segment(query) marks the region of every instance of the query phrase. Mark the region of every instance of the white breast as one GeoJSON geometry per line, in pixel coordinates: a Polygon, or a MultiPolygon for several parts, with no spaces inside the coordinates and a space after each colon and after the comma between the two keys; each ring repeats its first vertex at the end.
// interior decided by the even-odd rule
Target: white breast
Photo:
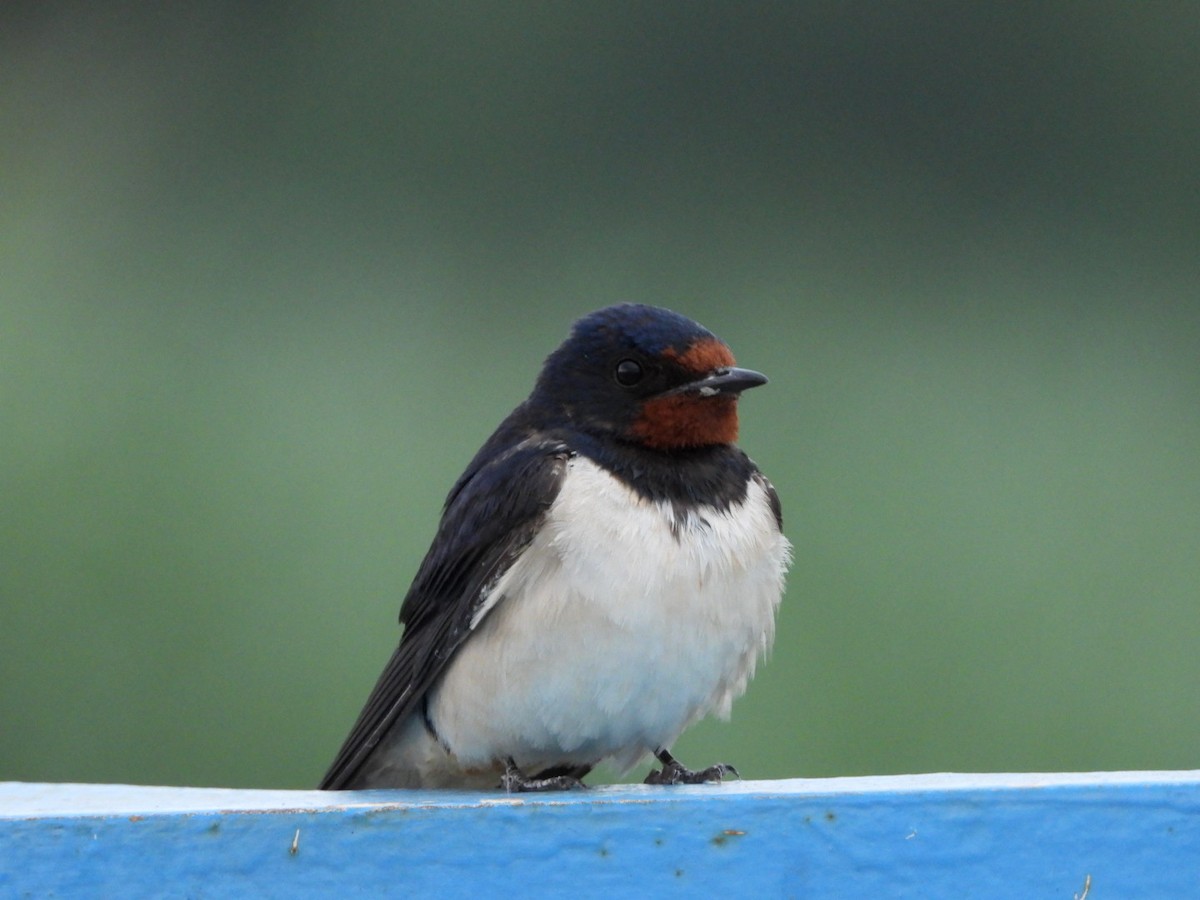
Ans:
{"type": "Polygon", "coordinates": [[[561,490],[533,544],[496,585],[482,617],[430,697],[429,713],[441,739],[463,767],[485,766],[510,754],[523,766],[594,762],[610,756],[624,769],[657,747],[668,747],[688,725],[711,712],[727,718],[733,700],[744,691],[759,655],[769,650],[791,548],[777,527],[765,487],[753,480],[743,501],[725,510],[703,507],[683,512],[664,502],[648,502],[588,459],[571,459],[561,490]]]}

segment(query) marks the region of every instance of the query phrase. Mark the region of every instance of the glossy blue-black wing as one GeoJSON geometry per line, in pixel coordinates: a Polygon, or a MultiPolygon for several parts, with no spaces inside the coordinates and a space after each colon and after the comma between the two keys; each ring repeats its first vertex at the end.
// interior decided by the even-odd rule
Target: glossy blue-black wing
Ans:
{"type": "Polygon", "coordinates": [[[478,457],[451,492],[435,538],[402,605],[400,619],[405,627],[400,643],[387,664],[350,733],[321,782],[320,789],[338,790],[347,786],[391,726],[412,713],[475,625],[472,621],[490,588],[529,544],[560,489],[570,451],[560,441],[529,439],[481,461],[478,457]]]}

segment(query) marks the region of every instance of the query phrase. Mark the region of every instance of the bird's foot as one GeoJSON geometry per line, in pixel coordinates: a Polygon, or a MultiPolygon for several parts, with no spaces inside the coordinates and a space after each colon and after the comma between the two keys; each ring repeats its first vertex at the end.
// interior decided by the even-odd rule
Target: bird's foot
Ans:
{"type": "Polygon", "coordinates": [[[547,770],[536,777],[527,777],[519,768],[513,759],[509,758],[506,762],[506,769],[501,779],[500,787],[508,793],[574,790],[587,789],[581,779],[587,772],[591,767],[581,767],[565,772],[561,769],[547,770]]]}
{"type": "Polygon", "coordinates": [[[740,777],[735,767],[724,763],[718,763],[698,771],[690,770],[678,762],[668,751],[660,749],[655,754],[664,767],[661,771],[651,771],[643,783],[657,785],[698,784],[705,783],[719,783],[728,775],[740,777]]]}

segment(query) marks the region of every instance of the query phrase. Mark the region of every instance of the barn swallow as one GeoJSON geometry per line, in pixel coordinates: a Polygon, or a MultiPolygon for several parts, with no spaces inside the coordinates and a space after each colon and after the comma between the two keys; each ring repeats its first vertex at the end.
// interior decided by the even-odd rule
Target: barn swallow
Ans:
{"type": "Polygon", "coordinates": [[[573,789],[602,760],[625,773],[650,753],[663,765],[645,780],[654,785],[718,781],[737,770],[721,763],[693,772],[669,753],[682,731],[710,713],[726,719],[772,642],[790,554],[777,491],[737,446],[739,394],[767,382],[765,375],[737,366],[727,345],[699,324],[668,310],[629,303],[599,310],[577,321],[566,341],[546,359],[531,395],[508,416],[480,449],[448,494],[435,538],[401,606],[402,638],[319,787],[323,789],[416,788],[496,788],[517,791],[573,789]]]}

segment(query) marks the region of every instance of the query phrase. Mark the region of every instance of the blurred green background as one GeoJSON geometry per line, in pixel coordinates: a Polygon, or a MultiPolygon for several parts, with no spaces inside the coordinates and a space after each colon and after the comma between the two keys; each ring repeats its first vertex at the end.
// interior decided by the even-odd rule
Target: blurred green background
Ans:
{"type": "Polygon", "coordinates": [[[624,299],[667,305],[708,325],[773,382],[744,400],[742,443],[778,486],[796,555],[774,653],[727,724],[704,723],[675,747],[684,762],[734,761],[748,778],[955,770],[1190,768],[1200,765],[1200,14],[1196,3],[487,3],[217,4],[4,4],[0,25],[0,779],[308,787],[322,774],[397,638],[396,609],[432,534],[444,492],[580,313],[624,299]]]}

